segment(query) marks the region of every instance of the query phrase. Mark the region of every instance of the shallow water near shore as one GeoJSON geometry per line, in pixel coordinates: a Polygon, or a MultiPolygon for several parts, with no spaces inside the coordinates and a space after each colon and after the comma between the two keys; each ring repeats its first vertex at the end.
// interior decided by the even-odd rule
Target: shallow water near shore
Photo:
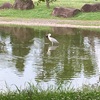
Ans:
{"type": "Polygon", "coordinates": [[[14,90],[18,89],[16,87],[20,89],[25,89],[28,85],[28,83],[32,83],[32,84],[41,86],[41,88],[46,89],[51,86],[55,88],[60,86],[67,89],[80,89],[85,85],[99,85],[100,77],[99,78],[100,66],[100,31],[94,30],[90,30],[70,28],[50,27],[46,29],[46,27],[43,29],[38,28],[40,27],[35,28],[19,27],[8,27],[0,26],[0,78],[0,89],[1,91],[5,90],[5,91],[9,88],[10,90],[14,90]],[[53,34],[52,35],[52,37],[56,38],[59,42],[59,44],[52,45],[48,39],[47,39],[45,35],[49,33],[53,34]]]}

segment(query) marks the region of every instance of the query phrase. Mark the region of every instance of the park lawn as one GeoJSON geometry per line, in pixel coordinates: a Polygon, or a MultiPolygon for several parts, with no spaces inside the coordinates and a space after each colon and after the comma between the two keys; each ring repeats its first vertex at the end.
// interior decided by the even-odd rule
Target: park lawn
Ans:
{"type": "MultiPolygon", "coordinates": [[[[10,9],[6,9],[0,10],[0,17],[4,17],[19,18],[39,18],[54,19],[61,19],[63,18],[59,18],[52,16],[52,12],[54,7],[72,7],[76,8],[81,9],[82,6],[87,3],[96,3],[100,1],[90,0],[70,0],[70,3],[69,0],[57,0],[57,1],[50,4],[50,9],[47,8],[44,2],[41,2],[38,6],[37,3],[38,0],[33,0],[35,5],[35,8],[30,10],[20,10],[10,9]]],[[[68,19],[83,20],[100,20],[100,14],[99,12],[95,12],[85,13],[82,12],[80,13],[75,16],[71,18],[65,18],[68,19]]],[[[5,2],[9,2],[13,4],[14,2],[14,0],[0,0],[0,4],[3,4],[5,2]]]]}

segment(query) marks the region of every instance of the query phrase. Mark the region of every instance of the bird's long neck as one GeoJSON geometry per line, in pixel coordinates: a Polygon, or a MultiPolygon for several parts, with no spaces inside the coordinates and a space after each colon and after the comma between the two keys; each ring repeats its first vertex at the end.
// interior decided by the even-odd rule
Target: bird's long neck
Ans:
{"type": "Polygon", "coordinates": [[[51,38],[49,35],[48,38],[51,38]]]}

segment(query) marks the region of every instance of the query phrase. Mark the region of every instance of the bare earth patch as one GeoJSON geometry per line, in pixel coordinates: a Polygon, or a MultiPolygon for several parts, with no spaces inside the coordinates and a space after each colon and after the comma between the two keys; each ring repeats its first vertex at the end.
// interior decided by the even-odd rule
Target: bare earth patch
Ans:
{"type": "Polygon", "coordinates": [[[60,27],[64,27],[79,28],[100,28],[100,21],[90,21],[76,20],[64,20],[60,19],[62,20],[58,19],[30,19],[16,18],[0,17],[0,24],[3,25],[18,25],[33,26],[45,26],[60,27]]]}

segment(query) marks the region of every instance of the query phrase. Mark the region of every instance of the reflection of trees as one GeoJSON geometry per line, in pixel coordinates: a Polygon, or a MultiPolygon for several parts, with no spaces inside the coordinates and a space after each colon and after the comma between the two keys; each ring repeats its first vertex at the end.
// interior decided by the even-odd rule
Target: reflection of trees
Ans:
{"type": "MultiPolygon", "coordinates": [[[[9,42],[11,46],[12,50],[11,52],[14,57],[15,57],[14,62],[16,63],[15,65],[19,72],[24,71],[25,64],[30,62],[29,61],[30,59],[31,65],[31,66],[35,67],[36,75],[36,80],[51,81],[49,80],[55,79],[57,83],[63,83],[65,79],[66,80],[69,80],[73,78],[74,77],[79,77],[80,74],[83,69],[85,75],[89,77],[91,75],[95,74],[95,69],[94,62],[96,61],[93,62],[95,56],[94,51],[95,53],[95,38],[96,36],[99,40],[100,38],[100,32],[99,34],[95,32],[94,33],[96,34],[91,33],[91,31],[81,30],[76,29],[56,28],[52,31],[56,34],[52,34],[58,39],[60,43],[58,47],[54,50],[50,51],[50,55],[47,55],[47,52],[50,46],[46,45],[44,46],[43,42],[44,38],[41,38],[43,34],[41,33],[47,33],[44,31],[38,31],[33,29],[27,28],[14,27],[12,28],[2,28],[4,27],[0,28],[2,33],[7,33],[7,34],[0,35],[2,39],[7,39],[8,37],[9,36],[10,40],[9,42]],[[10,37],[8,34],[9,33],[10,33],[10,37]]],[[[7,48],[7,43],[5,43],[6,45],[7,48]]]]}
{"type": "Polygon", "coordinates": [[[80,73],[83,68],[84,72],[86,75],[93,74],[93,72],[95,72],[94,64],[91,62],[94,60],[93,56],[95,55],[91,55],[90,50],[91,49],[89,44],[89,48],[86,48],[84,42],[85,37],[84,39],[80,30],[80,33],[78,33],[79,31],[75,33],[74,32],[75,36],[71,35],[67,35],[69,36],[69,39],[67,39],[68,44],[69,43],[67,47],[67,52],[66,54],[64,63],[65,67],[68,67],[69,66],[68,70],[69,68],[70,70],[70,66],[74,74],[72,77],[76,77],[75,74],[78,75],[78,73],[80,73]]]}
{"type": "Polygon", "coordinates": [[[29,41],[33,38],[33,36],[34,30],[28,29],[30,28],[24,28],[17,27],[13,28],[12,32],[10,29],[10,33],[12,33],[11,42],[13,44],[12,49],[13,55],[15,55],[17,57],[16,62],[16,67],[18,70],[19,71],[23,71],[25,66],[24,63],[24,57],[28,54],[30,49],[29,46],[30,45],[33,43],[29,41]]]}
{"type": "Polygon", "coordinates": [[[24,57],[28,54],[30,49],[30,45],[32,45],[33,41],[32,40],[36,34],[38,37],[38,33],[35,31],[34,30],[34,29],[29,28],[15,27],[0,27],[1,32],[2,34],[1,35],[2,37],[1,38],[5,37],[6,39],[10,34],[10,38],[9,45],[11,44],[12,52],[12,56],[13,54],[16,58],[16,67],[18,70],[19,71],[23,71],[25,66],[24,63],[25,63],[24,59],[26,59],[24,57]]]}
{"type": "Polygon", "coordinates": [[[67,40],[65,42],[64,49],[62,46],[59,51],[61,51],[62,47],[63,49],[63,50],[61,54],[63,54],[63,59],[62,57],[63,61],[63,67],[62,65],[63,69],[61,72],[60,71],[58,75],[60,75],[57,77],[64,78],[64,80],[73,78],[73,76],[74,78],[76,73],[80,73],[81,72],[81,68],[82,60],[81,62],[80,57],[82,57],[81,53],[82,54],[80,47],[82,48],[83,46],[82,47],[83,40],[81,36],[80,38],[80,34],[76,34],[74,35],[67,35],[65,40],[67,40]]]}
{"type": "MultiPolygon", "coordinates": [[[[55,36],[56,36],[60,43],[64,43],[60,45],[59,46],[55,51],[51,51],[51,55],[48,57],[46,53],[43,55],[47,58],[44,58],[43,65],[43,71],[39,73],[38,74],[37,78],[41,80],[43,80],[48,81],[45,79],[51,79],[56,78],[57,80],[57,84],[58,82],[62,83],[64,80],[68,79],[68,80],[73,78],[74,77],[80,77],[81,71],[84,71],[84,75],[88,77],[91,75],[95,74],[96,71],[95,66],[93,60],[94,62],[95,57],[93,53],[94,53],[94,49],[95,45],[94,42],[96,34],[96,33],[91,35],[91,31],[80,30],[76,29],[70,29],[70,31],[66,31],[66,28],[59,28],[58,27],[58,31],[56,27],[56,29],[54,29],[55,36]],[[85,36],[87,33],[88,41],[89,39],[88,47],[86,46],[85,41],[85,36]],[[55,35],[55,34],[65,34],[63,35],[55,35]],[[83,33],[88,32],[85,34],[83,33]],[[60,30],[63,29],[63,31],[60,30]],[[68,32],[68,34],[66,33],[68,32]],[[70,33],[71,32],[71,35],[70,33]]],[[[49,51],[48,50],[48,46],[45,47],[45,52],[49,51]]]]}
{"type": "Polygon", "coordinates": [[[24,59],[20,58],[17,58],[16,61],[16,67],[18,70],[20,72],[24,71],[24,59]]]}

